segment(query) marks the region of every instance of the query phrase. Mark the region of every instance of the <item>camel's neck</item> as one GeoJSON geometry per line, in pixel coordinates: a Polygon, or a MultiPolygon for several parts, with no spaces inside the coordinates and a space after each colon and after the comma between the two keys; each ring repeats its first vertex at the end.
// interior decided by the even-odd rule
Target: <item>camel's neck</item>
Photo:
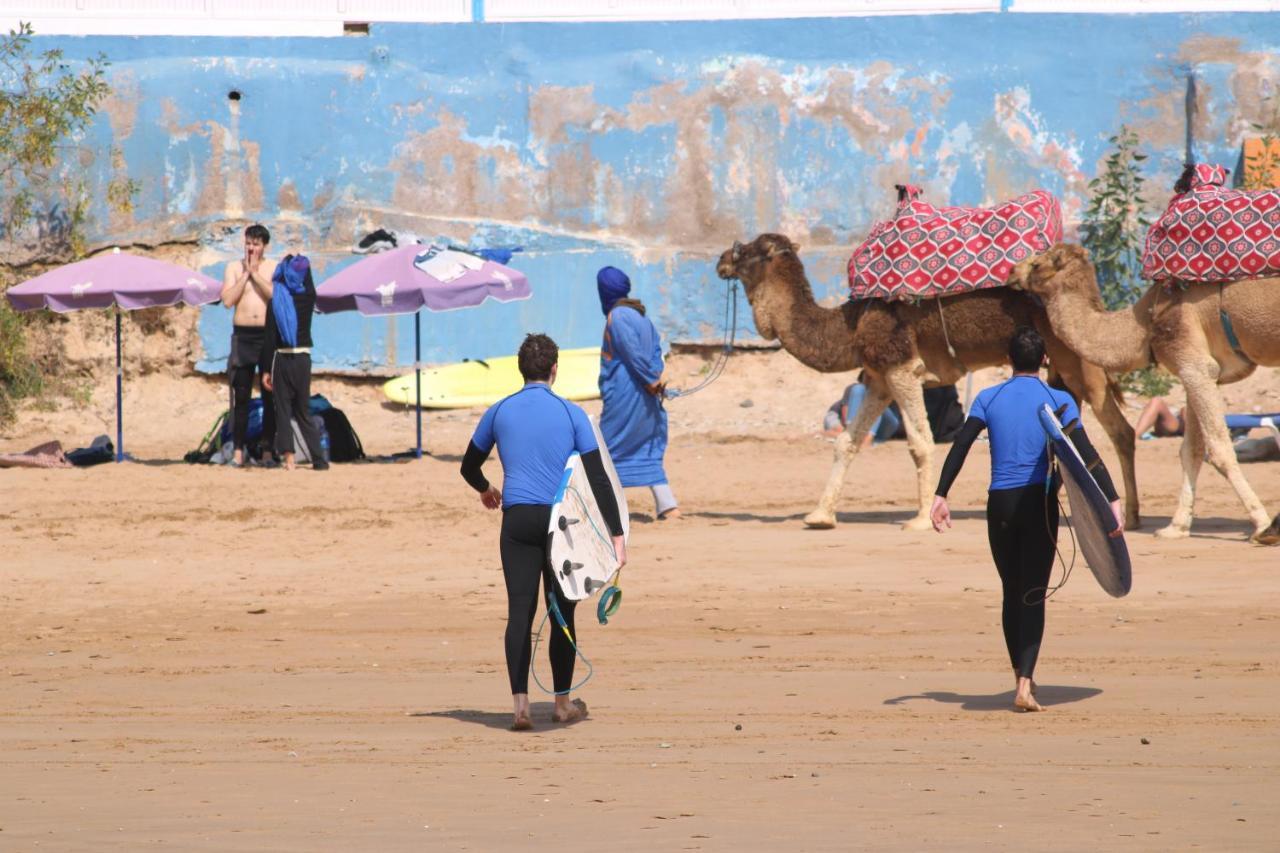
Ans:
{"type": "Polygon", "coordinates": [[[772,333],[789,353],[810,368],[822,372],[844,372],[858,368],[858,360],[854,351],[852,318],[846,308],[824,308],[815,302],[809,283],[802,270],[788,269],[785,274],[778,274],[771,270],[769,278],[762,282],[760,303],[753,307],[758,326],[764,334],[772,333]]]}
{"type": "Polygon", "coordinates": [[[1046,301],[1046,308],[1053,330],[1071,350],[1083,358],[1109,371],[1120,372],[1141,368],[1150,363],[1150,304],[1152,297],[1150,290],[1134,305],[1115,311],[1107,311],[1089,294],[1066,289],[1046,301]]]}

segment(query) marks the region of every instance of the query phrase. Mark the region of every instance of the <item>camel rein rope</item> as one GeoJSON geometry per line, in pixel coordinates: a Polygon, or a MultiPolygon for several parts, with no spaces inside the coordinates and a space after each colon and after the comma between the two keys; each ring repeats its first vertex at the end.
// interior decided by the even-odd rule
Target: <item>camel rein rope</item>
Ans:
{"type": "Polygon", "coordinates": [[[703,390],[719,378],[734,350],[737,322],[737,296],[739,281],[735,277],[731,283],[726,295],[725,316],[725,332],[723,345],[705,378],[690,389],[667,389],[665,395],[667,399],[685,397],[703,390]]]}

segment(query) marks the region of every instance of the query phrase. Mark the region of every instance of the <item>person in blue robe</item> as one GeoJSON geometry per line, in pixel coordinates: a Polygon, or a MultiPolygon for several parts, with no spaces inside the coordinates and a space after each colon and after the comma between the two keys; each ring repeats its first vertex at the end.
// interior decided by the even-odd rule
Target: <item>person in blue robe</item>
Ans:
{"type": "Polygon", "coordinates": [[[626,487],[648,486],[653,493],[658,519],[679,518],[680,511],[663,466],[663,460],[668,440],[668,424],[663,402],[665,393],[664,366],[658,331],[647,317],[643,303],[629,298],[631,283],[625,272],[607,265],[598,272],[597,283],[602,310],[606,318],[602,344],[599,384],[603,401],[600,428],[622,485],[626,487]]]}

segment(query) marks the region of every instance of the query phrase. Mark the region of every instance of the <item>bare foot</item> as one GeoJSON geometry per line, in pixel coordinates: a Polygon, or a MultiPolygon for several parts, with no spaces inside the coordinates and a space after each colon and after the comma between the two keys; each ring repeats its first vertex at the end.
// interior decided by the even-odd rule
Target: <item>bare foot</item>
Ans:
{"type": "MultiPolygon", "coordinates": [[[[1032,677],[1030,680],[1030,692],[1032,696],[1036,696],[1038,687],[1037,684],[1032,677]]],[[[1017,692],[1019,680],[1021,678],[1017,670],[1015,670],[1015,693],[1017,692]]]]}
{"type": "Polygon", "coordinates": [[[533,729],[532,723],[527,714],[517,714],[514,718],[513,723],[511,727],[512,731],[529,731],[533,729]]]}
{"type": "Polygon", "coordinates": [[[658,515],[658,520],[662,521],[669,520],[680,519],[682,516],[681,510],[677,507],[666,511],[658,515]]]}
{"type": "Polygon", "coordinates": [[[588,714],[588,710],[585,702],[580,699],[574,699],[571,703],[556,708],[552,716],[553,721],[559,723],[571,723],[586,718],[588,714]]]}
{"type": "Polygon", "coordinates": [[[1034,683],[1031,678],[1019,676],[1014,702],[1015,707],[1024,711],[1041,711],[1046,710],[1034,699],[1034,683]]]}
{"type": "Polygon", "coordinates": [[[1044,707],[1038,703],[1034,697],[1029,693],[1024,696],[1021,695],[1015,696],[1014,703],[1015,707],[1023,711],[1032,712],[1036,712],[1045,711],[1044,707]]]}

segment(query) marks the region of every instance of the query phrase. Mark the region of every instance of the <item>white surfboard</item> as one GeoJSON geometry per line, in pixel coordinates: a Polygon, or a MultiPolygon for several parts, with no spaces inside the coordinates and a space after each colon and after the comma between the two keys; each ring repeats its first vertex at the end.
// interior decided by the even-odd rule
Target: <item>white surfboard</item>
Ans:
{"type": "MultiPolygon", "coordinates": [[[[619,568],[611,537],[595,499],[579,455],[575,453],[566,464],[558,493],[552,507],[548,537],[548,555],[552,572],[564,597],[576,601],[584,600],[609,585],[619,568]]],[[[607,448],[595,420],[590,419],[604,466],[617,501],[625,541],[629,541],[629,515],[625,496],[607,448]]]]}

